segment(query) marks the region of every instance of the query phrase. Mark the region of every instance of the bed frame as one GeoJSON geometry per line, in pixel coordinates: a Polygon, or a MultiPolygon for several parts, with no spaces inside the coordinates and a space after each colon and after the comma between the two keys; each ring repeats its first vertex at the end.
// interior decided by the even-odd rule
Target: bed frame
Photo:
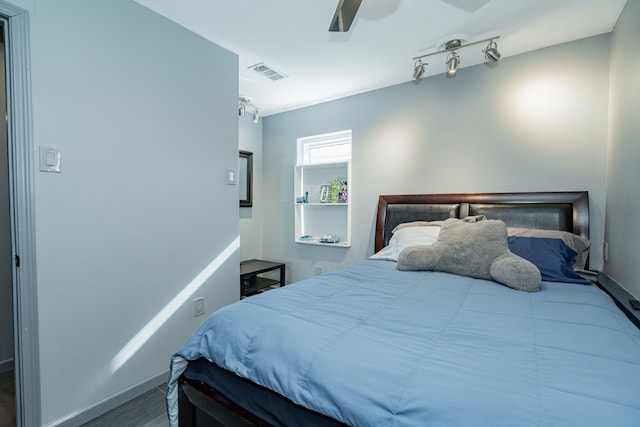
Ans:
{"type": "MultiPolygon", "coordinates": [[[[589,239],[589,201],[587,191],[579,192],[492,193],[466,194],[407,195],[384,195],[379,197],[376,225],[375,242],[375,251],[382,249],[389,241],[394,227],[400,223],[412,221],[429,221],[478,215],[483,215],[489,219],[502,219],[508,226],[524,228],[537,228],[569,231],[589,239]]],[[[207,384],[187,379],[183,376],[179,383],[179,422],[181,427],[210,426],[265,426],[269,424],[244,409],[207,384]]]]}
{"type": "Polygon", "coordinates": [[[589,238],[589,209],[588,192],[554,192],[508,193],[446,194],[424,195],[383,195],[379,197],[376,225],[375,242],[375,252],[387,245],[393,230],[398,224],[411,221],[426,221],[443,220],[449,218],[462,218],[469,216],[483,215],[488,219],[501,219],[510,227],[532,228],[569,231],[587,239],[589,238]]]}

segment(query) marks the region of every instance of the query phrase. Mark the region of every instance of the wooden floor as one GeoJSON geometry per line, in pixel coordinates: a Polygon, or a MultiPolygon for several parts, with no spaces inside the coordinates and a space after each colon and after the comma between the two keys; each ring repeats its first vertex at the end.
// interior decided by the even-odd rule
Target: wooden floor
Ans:
{"type": "Polygon", "coordinates": [[[15,394],[14,375],[14,371],[12,370],[6,372],[0,373],[0,427],[15,427],[16,423],[15,408],[15,394]]]}
{"type": "MultiPolygon", "coordinates": [[[[159,386],[132,400],[83,425],[83,427],[169,427],[168,417],[167,419],[164,395],[166,386],[159,386]]],[[[14,371],[0,373],[0,427],[16,427],[14,371]]]]}
{"type": "Polygon", "coordinates": [[[169,427],[169,421],[166,413],[165,398],[165,386],[159,386],[136,398],[87,423],[82,425],[82,427],[111,427],[115,426],[122,427],[169,427]]]}

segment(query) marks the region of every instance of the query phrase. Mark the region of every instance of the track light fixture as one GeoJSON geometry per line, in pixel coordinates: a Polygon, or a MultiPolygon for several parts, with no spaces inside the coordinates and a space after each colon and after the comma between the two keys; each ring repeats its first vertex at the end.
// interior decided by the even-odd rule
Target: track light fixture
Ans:
{"type": "Polygon", "coordinates": [[[416,80],[420,80],[422,77],[426,69],[427,64],[423,63],[420,59],[415,62],[414,66],[414,70],[413,77],[416,80]]]}
{"type": "Polygon", "coordinates": [[[446,61],[447,67],[447,75],[451,77],[453,77],[457,74],[459,63],[460,65],[460,58],[456,51],[455,50],[451,52],[450,52],[448,56],[446,61]]]}
{"type": "Polygon", "coordinates": [[[244,116],[247,107],[251,107],[253,110],[252,116],[253,122],[257,124],[260,119],[259,109],[252,103],[252,99],[247,97],[240,97],[239,102],[238,113],[240,117],[244,116]]]}
{"type": "Polygon", "coordinates": [[[486,61],[490,63],[496,63],[500,60],[501,55],[497,48],[496,40],[501,36],[496,36],[469,43],[465,43],[462,39],[457,38],[449,40],[440,47],[438,51],[412,58],[415,62],[413,76],[414,80],[419,80],[424,75],[426,64],[422,62],[422,58],[447,52],[447,57],[445,62],[447,66],[447,75],[451,77],[455,76],[458,70],[461,60],[457,51],[462,48],[480,43],[489,42],[485,49],[482,50],[486,61]]]}

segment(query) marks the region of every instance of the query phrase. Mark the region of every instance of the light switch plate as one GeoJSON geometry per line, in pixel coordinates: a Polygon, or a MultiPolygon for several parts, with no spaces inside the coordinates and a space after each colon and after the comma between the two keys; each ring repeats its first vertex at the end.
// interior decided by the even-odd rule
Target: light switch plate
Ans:
{"type": "Polygon", "coordinates": [[[235,185],[236,183],[236,171],[233,169],[227,169],[226,174],[227,180],[227,184],[230,185],[235,185]]]}
{"type": "Polygon", "coordinates": [[[40,171],[47,172],[51,172],[60,173],[60,168],[61,154],[60,150],[54,148],[41,146],[39,147],[40,161],[40,171]]]}

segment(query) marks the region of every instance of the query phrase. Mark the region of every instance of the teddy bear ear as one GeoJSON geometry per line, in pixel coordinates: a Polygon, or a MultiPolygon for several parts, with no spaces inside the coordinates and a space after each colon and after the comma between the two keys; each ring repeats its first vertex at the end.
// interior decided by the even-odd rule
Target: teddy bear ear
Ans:
{"type": "Polygon", "coordinates": [[[490,269],[490,274],[495,281],[514,289],[532,292],[539,290],[541,282],[541,274],[538,268],[532,263],[527,260],[509,252],[498,257],[492,262],[490,269]]]}

